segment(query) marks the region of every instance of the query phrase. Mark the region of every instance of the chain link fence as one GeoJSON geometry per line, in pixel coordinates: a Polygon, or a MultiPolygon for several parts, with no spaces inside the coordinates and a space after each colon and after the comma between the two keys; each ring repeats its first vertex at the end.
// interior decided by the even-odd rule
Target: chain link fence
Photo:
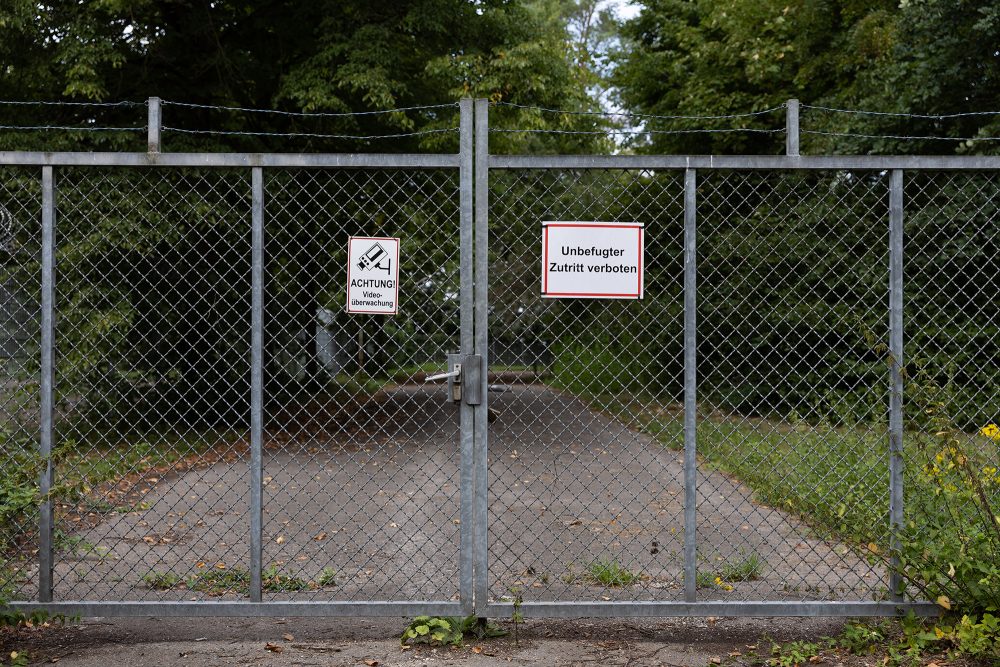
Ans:
{"type": "Polygon", "coordinates": [[[928,402],[945,406],[985,464],[997,465],[997,445],[979,429],[999,419],[997,165],[991,158],[748,158],[489,156],[485,106],[480,108],[475,156],[471,102],[465,102],[458,154],[408,155],[105,154],[1,154],[0,196],[3,411],[0,600],[79,613],[246,614],[366,614],[593,615],[748,614],[875,614],[931,610],[913,590],[899,594],[883,557],[896,526],[913,519],[904,502],[929,454],[921,443],[928,402]],[[544,220],[644,224],[644,297],[615,300],[541,298],[539,231],[544,220]],[[345,296],[350,236],[400,238],[399,313],[389,317],[347,314],[345,296]],[[447,386],[427,379],[463,365],[447,386]]]}

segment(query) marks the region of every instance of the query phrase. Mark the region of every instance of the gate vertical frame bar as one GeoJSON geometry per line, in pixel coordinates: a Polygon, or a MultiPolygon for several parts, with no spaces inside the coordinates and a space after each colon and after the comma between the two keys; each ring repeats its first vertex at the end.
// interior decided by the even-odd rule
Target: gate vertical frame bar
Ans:
{"type": "Polygon", "coordinates": [[[44,463],[39,479],[39,492],[42,500],[39,506],[39,602],[52,602],[54,562],[53,541],[54,530],[52,501],[48,497],[52,487],[53,471],[51,456],[53,441],[54,397],[54,294],[55,272],[55,200],[53,166],[47,165],[42,167],[42,214],[40,346],[40,415],[39,454],[44,463]]]}
{"type": "MultiPolygon", "coordinates": [[[[464,357],[474,354],[474,257],[473,236],[474,214],[473,194],[474,102],[472,98],[460,99],[459,193],[460,204],[460,354],[464,357]]],[[[474,422],[474,407],[463,402],[459,402],[460,458],[460,572],[459,595],[464,615],[472,615],[474,600],[474,552],[475,518],[474,455],[475,451],[474,422]]]]}
{"type": "Polygon", "coordinates": [[[252,278],[251,329],[251,402],[250,437],[251,441],[250,484],[250,601],[262,602],[262,556],[263,464],[262,460],[263,436],[263,175],[261,167],[252,167],[252,253],[251,274],[252,278]]]}
{"type": "Polygon", "coordinates": [[[684,214],[684,417],[684,564],[685,602],[695,602],[697,598],[696,579],[697,537],[697,412],[696,344],[697,340],[696,319],[697,296],[696,189],[696,169],[685,169],[684,214]]]}
{"type": "Polygon", "coordinates": [[[489,104],[487,99],[476,99],[475,105],[475,353],[481,357],[483,366],[480,374],[481,386],[481,403],[474,408],[475,440],[475,570],[474,609],[477,616],[485,616],[488,596],[488,371],[488,249],[489,127],[488,122],[489,104]]]}
{"type": "Polygon", "coordinates": [[[903,469],[903,346],[904,342],[903,321],[904,280],[903,275],[904,240],[903,219],[903,169],[893,169],[890,178],[889,209],[889,263],[890,338],[889,345],[891,363],[890,412],[889,417],[890,531],[891,567],[889,581],[890,596],[893,601],[900,602],[904,599],[901,590],[902,580],[898,573],[899,560],[898,553],[899,546],[898,533],[904,524],[903,469]]]}

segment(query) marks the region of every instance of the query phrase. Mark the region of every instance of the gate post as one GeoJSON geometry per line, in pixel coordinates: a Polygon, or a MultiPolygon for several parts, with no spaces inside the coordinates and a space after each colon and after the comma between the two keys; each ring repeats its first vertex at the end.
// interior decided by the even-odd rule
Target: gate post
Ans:
{"type": "Polygon", "coordinates": [[[696,583],[697,542],[696,537],[697,511],[697,447],[696,442],[697,420],[696,337],[697,277],[696,211],[696,169],[687,168],[685,172],[684,217],[684,438],[684,577],[686,602],[695,602],[697,598],[696,583]]]}
{"type": "Polygon", "coordinates": [[[474,461],[475,471],[475,512],[473,520],[475,528],[474,607],[476,616],[485,616],[488,596],[488,537],[487,533],[488,503],[488,368],[488,205],[489,131],[488,120],[489,104],[487,99],[476,99],[475,104],[475,276],[475,353],[482,357],[481,390],[482,402],[474,407],[475,449],[474,461]]]}
{"type": "Polygon", "coordinates": [[[251,368],[251,403],[250,436],[251,440],[250,489],[250,601],[259,603],[262,599],[262,436],[263,384],[263,179],[261,167],[252,167],[252,261],[251,368]]]}
{"type": "MultiPolygon", "coordinates": [[[[459,167],[460,207],[460,355],[464,358],[474,353],[474,297],[473,293],[474,279],[473,242],[474,209],[473,199],[474,111],[472,98],[465,98],[460,101],[460,163],[459,167]]],[[[460,437],[460,575],[459,592],[464,616],[472,615],[474,602],[474,569],[475,509],[474,465],[475,461],[474,415],[475,408],[461,400],[458,405],[460,437]]]]}
{"type": "Polygon", "coordinates": [[[42,167],[42,217],[40,347],[40,416],[39,455],[43,466],[39,480],[39,492],[41,500],[39,507],[39,602],[51,602],[53,598],[53,537],[54,531],[52,502],[49,497],[53,479],[53,470],[51,456],[53,439],[54,399],[54,319],[55,243],[54,237],[55,215],[55,202],[53,166],[47,165],[42,167]]]}
{"type": "Polygon", "coordinates": [[[903,601],[902,580],[898,573],[899,561],[899,547],[898,532],[904,525],[903,470],[903,380],[902,374],[903,354],[903,172],[900,168],[891,171],[889,208],[890,224],[890,287],[889,291],[890,307],[890,371],[891,377],[889,427],[890,517],[890,532],[891,568],[889,580],[890,598],[897,603],[903,601]]]}

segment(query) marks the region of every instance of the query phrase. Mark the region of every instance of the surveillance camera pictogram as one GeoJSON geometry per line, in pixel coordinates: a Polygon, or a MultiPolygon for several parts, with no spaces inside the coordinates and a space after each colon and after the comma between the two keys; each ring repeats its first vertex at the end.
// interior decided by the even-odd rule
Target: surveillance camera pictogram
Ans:
{"type": "Polygon", "coordinates": [[[388,276],[391,272],[391,256],[381,244],[376,242],[363,253],[360,258],[358,264],[358,269],[369,271],[384,271],[388,276]]]}

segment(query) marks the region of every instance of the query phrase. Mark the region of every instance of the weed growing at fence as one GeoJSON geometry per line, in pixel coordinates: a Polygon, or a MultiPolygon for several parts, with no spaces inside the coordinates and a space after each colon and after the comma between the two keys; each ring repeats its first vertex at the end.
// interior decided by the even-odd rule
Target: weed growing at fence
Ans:
{"type": "Polygon", "coordinates": [[[494,624],[483,619],[479,619],[473,615],[466,617],[435,617],[423,615],[413,618],[403,632],[400,638],[401,645],[426,644],[434,646],[447,644],[460,647],[467,636],[471,636],[480,639],[505,636],[507,632],[494,624]]]}
{"type": "Polygon", "coordinates": [[[696,587],[701,588],[708,588],[713,586],[715,577],[714,573],[700,570],[696,572],[695,580],[696,582],[696,587]]]}
{"type": "Polygon", "coordinates": [[[178,575],[170,572],[163,572],[151,571],[142,576],[142,580],[149,588],[157,590],[169,590],[179,586],[184,583],[184,579],[178,575]]]}
{"type": "Polygon", "coordinates": [[[512,609],[511,619],[513,630],[515,646],[519,646],[518,626],[524,621],[522,610],[523,600],[523,590],[519,587],[511,587],[509,590],[513,604],[512,609]]]}
{"type": "Polygon", "coordinates": [[[336,577],[337,573],[335,569],[331,567],[324,567],[316,581],[317,585],[321,587],[336,586],[336,577]]]}
{"type": "Polygon", "coordinates": [[[609,558],[602,558],[587,565],[587,575],[592,582],[601,584],[608,587],[618,587],[631,585],[643,579],[641,574],[631,572],[616,561],[609,558]]]}
{"type": "Polygon", "coordinates": [[[240,568],[230,568],[225,570],[215,569],[208,569],[188,578],[185,583],[187,588],[194,591],[203,592],[209,595],[214,596],[232,593],[245,595],[249,593],[250,576],[248,571],[240,568]]]}
{"type": "Polygon", "coordinates": [[[266,592],[292,592],[306,590],[310,588],[310,582],[297,577],[282,574],[276,566],[272,565],[264,569],[262,573],[262,589],[266,592]]]}
{"type": "Polygon", "coordinates": [[[814,662],[820,650],[819,644],[802,641],[796,641],[785,644],[773,644],[771,650],[772,657],[768,664],[774,667],[796,667],[814,662]]]}
{"type": "Polygon", "coordinates": [[[738,562],[724,564],[719,573],[721,579],[729,581],[752,581],[760,579],[763,571],[764,563],[757,553],[751,553],[738,562]]]}

